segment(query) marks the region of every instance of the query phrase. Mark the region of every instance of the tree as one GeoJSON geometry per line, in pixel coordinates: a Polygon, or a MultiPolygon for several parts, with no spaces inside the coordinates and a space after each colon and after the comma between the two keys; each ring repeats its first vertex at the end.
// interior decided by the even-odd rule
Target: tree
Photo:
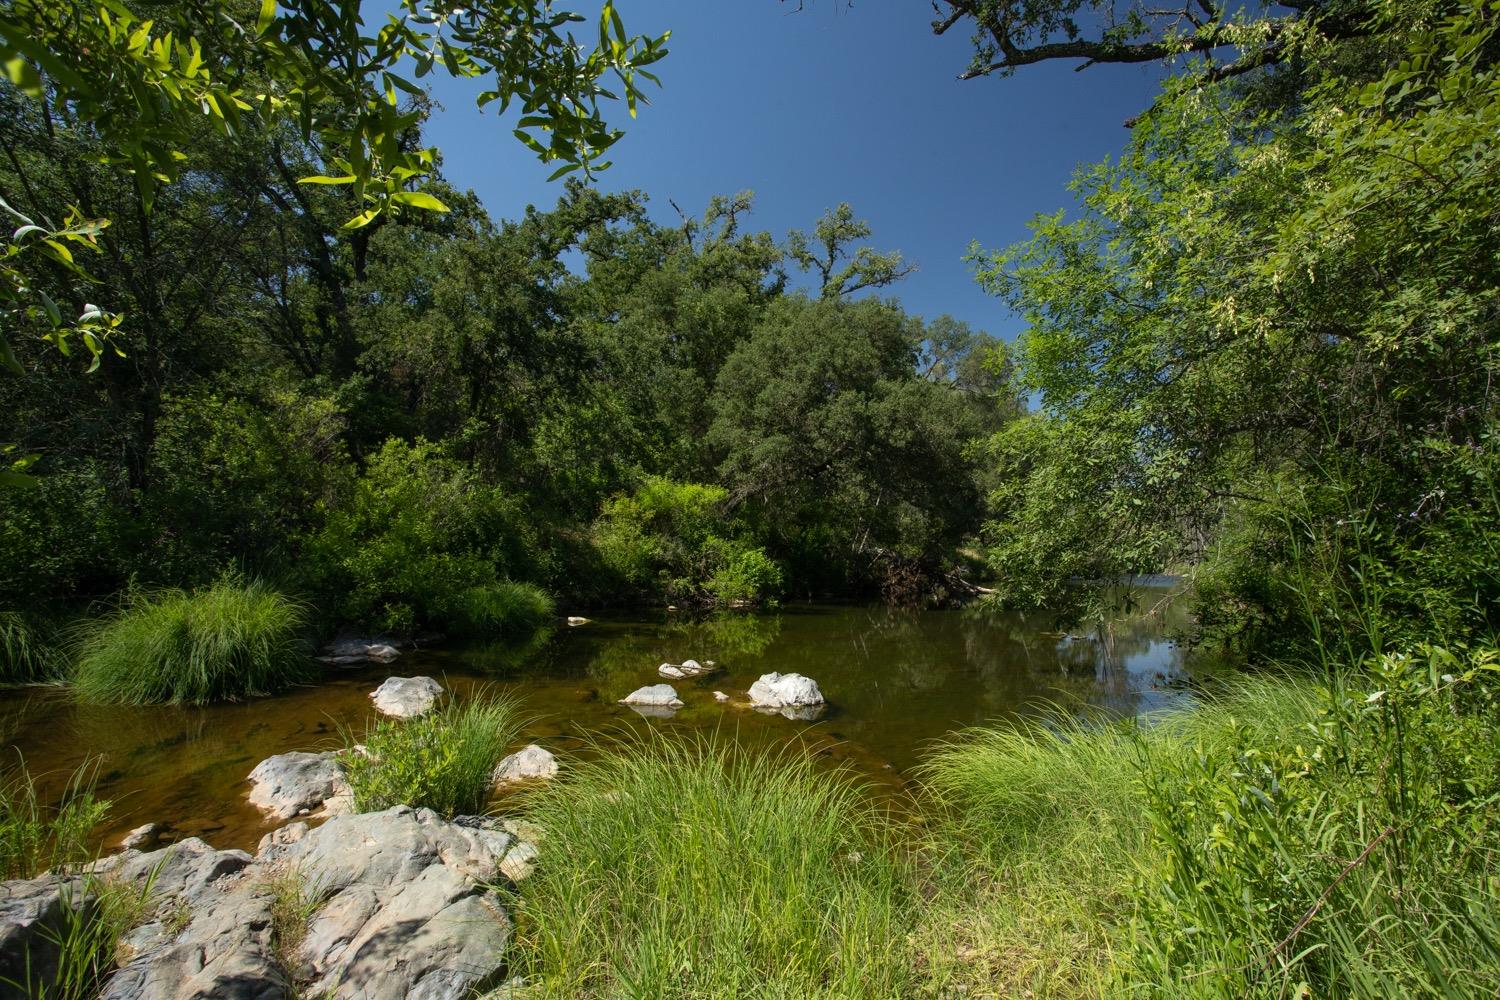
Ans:
{"type": "Polygon", "coordinates": [[[856,220],[849,203],[842,203],[818,219],[811,237],[799,230],[790,231],[787,241],[787,257],[801,269],[813,272],[817,277],[820,295],[827,299],[845,298],[862,289],[889,286],[914,271],[914,266],[904,264],[899,251],[880,253],[869,247],[852,248],[851,244],[870,236],[872,231],[865,220],[856,220]]]}
{"type": "MultiPolygon", "coordinates": [[[[205,120],[228,136],[292,121],[323,164],[300,182],[349,186],[353,204],[345,229],[357,229],[401,209],[445,211],[441,200],[415,188],[433,170],[437,151],[402,142],[423,111],[410,103],[423,92],[403,71],[419,79],[440,66],[452,75],[492,79],[479,104],[519,102],[523,113],[514,134],[545,161],[562,161],[558,173],[607,166],[598,160],[621,135],[603,120],[599,102],[616,97],[602,82],[607,73],[617,77],[632,115],[641,96],[636,75],[654,79],[644,67],[665,55],[665,39],[628,36],[611,0],[602,5],[597,46],[587,50],[564,27],[583,18],[541,3],[420,3],[408,0],[372,34],[357,4],[319,0],[263,1],[259,8],[186,0],[152,5],[148,20],[120,1],[9,0],[0,10],[0,58],[13,85],[43,107],[47,116],[67,129],[86,129],[100,145],[100,155],[133,176],[144,214],[150,214],[158,188],[179,178],[189,158],[184,151],[205,120]]],[[[96,357],[112,324],[101,310],[84,308],[75,323],[35,287],[33,257],[40,254],[77,271],[71,250],[91,246],[105,223],[50,204],[23,216],[6,198],[0,205],[22,220],[0,267],[0,319],[6,328],[38,323],[61,348],[75,328],[96,357]]]]}
{"type": "Polygon", "coordinates": [[[1160,4],[1129,0],[936,0],[933,33],[941,36],[962,23],[973,31],[974,57],[961,80],[990,75],[1007,76],[1024,66],[1055,60],[1081,61],[1078,70],[1100,63],[1164,62],[1182,57],[1199,57],[1191,71],[1203,81],[1215,82],[1297,59],[1324,40],[1366,37],[1373,34],[1376,13],[1400,7],[1404,16],[1426,16],[1438,5],[1410,0],[1276,0],[1260,6],[1214,0],[1185,0],[1160,4]]]}
{"type": "Polygon", "coordinates": [[[996,442],[1022,482],[998,493],[990,532],[1007,592],[1039,603],[1061,593],[1061,574],[1039,592],[1034,575],[1049,560],[1015,558],[1016,542],[1071,523],[1059,566],[1081,577],[1161,568],[1169,559],[1204,559],[1243,530],[1253,537],[1235,543],[1234,600],[1291,602],[1288,573],[1318,565],[1317,604],[1345,616],[1378,586],[1402,627],[1467,633],[1487,627],[1496,575],[1466,558],[1416,559],[1422,549],[1494,551],[1493,510],[1493,449],[1500,244],[1492,221],[1500,203],[1500,158],[1488,138],[1500,122],[1500,74],[1495,67],[1496,11],[1487,4],[1465,3],[1435,22],[1381,19],[1372,45],[1403,54],[1386,65],[1341,54],[1340,43],[1325,40],[1318,72],[1300,72],[1295,104],[1268,108],[1247,88],[1172,85],[1134,131],[1125,157],[1083,170],[1076,181],[1085,208],[1079,217],[1041,216],[1029,241],[996,253],[975,252],[981,282],[1028,319],[1017,365],[1022,386],[1043,398],[1039,440],[996,442]],[[1092,495],[1056,465],[1092,455],[1109,466],[1092,495]]]}

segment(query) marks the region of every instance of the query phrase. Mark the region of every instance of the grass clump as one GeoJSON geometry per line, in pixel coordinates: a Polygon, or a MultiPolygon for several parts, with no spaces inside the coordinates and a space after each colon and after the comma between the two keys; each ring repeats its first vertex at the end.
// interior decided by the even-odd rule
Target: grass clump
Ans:
{"type": "Polygon", "coordinates": [[[51,635],[34,620],[15,612],[0,612],[0,684],[24,684],[55,680],[61,675],[63,664],[51,635]]]}
{"type": "Polygon", "coordinates": [[[108,813],[110,802],[97,798],[95,791],[97,769],[94,763],[85,764],[70,776],[59,804],[49,807],[42,803],[35,779],[21,762],[0,775],[0,879],[30,878],[56,866],[81,861],[89,857],[93,844],[90,834],[108,813]]]}
{"type": "Polygon", "coordinates": [[[446,816],[482,812],[491,794],[493,769],[519,738],[523,722],[514,701],[497,697],[459,703],[450,701],[428,714],[409,720],[380,720],[359,739],[349,729],[342,732],[347,749],[345,764],[357,811],[369,813],[399,805],[430,808],[446,816]]]}
{"type": "Polygon", "coordinates": [[[551,597],[537,586],[523,582],[501,581],[493,584],[472,588],[464,592],[452,620],[457,631],[476,637],[486,637],[527,628],[535,628],[555,616],[555,605],[551,597]]]}
{"type": "Polygon", "coordinates": [[[309,617],[304,606],[258,581],[226,578],[199,592],[163,591],[132,600],[115,613],[81,629],[74,681],[80,695],[89,701],[119,704],[202,703],[271,693],[310,676],[313,667],[302,644],[309,617]]]}
{"type": "Polygon", "coordinates": [[[524,882],[518,923],[535,995],[563,997],[894,997],[907,995],[912,973],[905,948],[913,898],[910,872],[887,841],[889,825],[847,775],[828,771],[800,751],[756,755],[735,746],[707,741],[661,742],[621,750],[572,767],[568,781],[541,790],[530,815],[546,833],[537,871],[524,882]]]}

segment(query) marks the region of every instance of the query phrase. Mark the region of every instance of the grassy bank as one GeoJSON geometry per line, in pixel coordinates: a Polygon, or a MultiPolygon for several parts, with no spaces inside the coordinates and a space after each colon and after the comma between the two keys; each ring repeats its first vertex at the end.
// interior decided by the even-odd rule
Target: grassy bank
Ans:
{"type": "Polygon", "coordinates": [[[933,749],[919,775],[918,824],[897,824],[879,814],[848,779],[795,752],[764,758],[719,745],[650,745],[580,766],[534,804],[534,817],[546,831],[540,869],[521,889],[521,934],[535,996],[675,996],[1391,997],[1488,997],[1500,990],[1499,860],[1500,734],[1496,732],[1495,655],[1429,652],[1382,658],[1348,686],[1295,679],[1251,679],[1208,695],[1194,707],[1138,724],[1075,720],[964,732],[933,749]]]}

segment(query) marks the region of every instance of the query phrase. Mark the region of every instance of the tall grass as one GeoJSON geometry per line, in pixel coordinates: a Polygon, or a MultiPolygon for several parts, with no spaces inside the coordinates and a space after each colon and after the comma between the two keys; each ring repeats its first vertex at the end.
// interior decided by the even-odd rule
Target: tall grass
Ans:
{"type": "Polygon", "coordinates": [[[61,674],[63,664],[52,636],[33,619],[15,612],[0,612],[0,684],[25,684],[56,679],[61,674]]]}
{"type": "Polygon", "coordinates": [[[430,808],[447,816],[482,812],[491,794],[493,768],[518,741],[523,724],[516,702],[505,698],[483,696],[460,704],[452,701],[423,716],[408,720],[380,720],[360,736],[349,728],[341,732],[347,748],[344,760],[358,812],[376,811],[402,804],[430,808]]]}
{"type": "Polygon", "coordinates": [[[503,581],[495,584],[471,588],[461,595],[458,608],[451,616],[451,627],[471,637],[486,637],[539,626],[555,615],[555,605],[551,597],[535,585],[521,582],[503,581]]]}
{"type": "Polygon", "coordinates": [[[905,996],[915,977],[906,945],[915,900],[909,868],[898,859],[888,823],[847,775],[826,771],[804,753],[789,751],[760,755],[708,739],[630,747],[572,767],[567,781],[541,791],[530,815],[545,832],[538,869],[522,886],[518,920],[522,952],[537,995],[552,997],[707,997],[848,998],[905,996]]]}
{"type": "Polygon", "coordinates": [[[97,762],[86,763],[70,776],[59,803],[53,807],[43,804],[34,778],[22,761],[0,774],[0,879],[29,878],[58,865],[85,860],[91,855],[91,832],[107,815],[110,803],[96,797],[97,762]]]}
{"type": "Polygon", "coordinates": [[[126,704],[167,703],[200,703],[271,693],[311,676],[312,666],[302,642],[309,618],[306,607],[256,580],[226,578],[199,592],[165,591],[132,599],[115,613],[80,628],[74,682],[81,697],[94,702],[126,704]]]}

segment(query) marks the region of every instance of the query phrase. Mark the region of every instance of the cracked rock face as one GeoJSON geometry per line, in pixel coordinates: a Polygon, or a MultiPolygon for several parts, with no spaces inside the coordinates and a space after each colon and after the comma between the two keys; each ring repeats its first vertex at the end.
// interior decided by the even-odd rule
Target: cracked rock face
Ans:
{"type": "Polygon", "coordinates": [[[431,710],[444,690],[432,677],[418,676],[409,678],[391,677],[386,680],[370,695],[377,710],[385,715],[397,718],[410,718],[422,715],[431,710]]]}
{"type": "Polygon", "coordinates": [[[326,814],[337,814],[352,809],[352,791],[334,753],[313,753],[297,751],[270,757],[258,764],[248,777],[251,786],[249,802],[276,820],[286,820],[321,810],[326,814]]]}

